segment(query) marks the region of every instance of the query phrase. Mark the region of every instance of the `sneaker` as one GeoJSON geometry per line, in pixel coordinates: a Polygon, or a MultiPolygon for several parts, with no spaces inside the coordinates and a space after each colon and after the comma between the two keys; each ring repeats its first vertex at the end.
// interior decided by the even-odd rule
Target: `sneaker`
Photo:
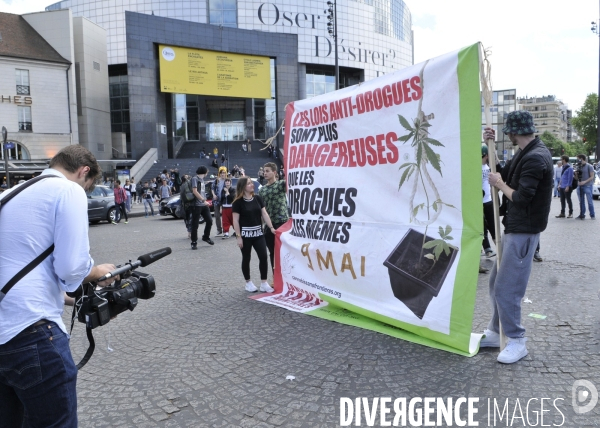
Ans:
{"type": "Polygon", "coordinates": [[[245,289],[246,291],[251,292],[255,292],[258,290],[256,286],[254,285],[252,281],[248,281],[250,282],[246,282],[245,289]]]}
{"type": "Polygon", "coordinates": [[[202,241],[203,241],[211,245],[214,245],[214,241],[213,241],[209,238],[204,238],[203,236],[202,241]]]}
{"type": "Polygon", "coordinates": [[[223,234],[222,239],[227,239],[229,238],[229,234],[228,233],[224,233],[226,234],[223,234]]]}
{"type": "Polygon", "coordinates": [[[222,237],[224,234],[221,232],[219,232],[219,233],[214,236],[216,237],[222,237]]]}
{"type": "Polygon", "coordinates": [[[262,292],[272,293],[274,290],[269,284],[265,282],[261,282],[260,289],[261,293],[262,292]]]}
{"type": "Polygon", "coordinates": [[[542,262],[543,260],[544,259],[540,256],[539,252],[535,251],[537,252],[534,253],[533,260],[537,262],[542,262]]]}
{"type": "Polygon", "coordinates": [[[585,216],[579,215],[581,216],[577,216],[576,218],[582,220],[586,219],[585,218],[585,216]]]}
{"type": "Polygon", "coordinates": [[[485,254],[487,258],[490,258],[496,256],[496,252],[492,251],[494,250],[489,249],[487,250],[486,250],[485,254]]]}
{"type": "Polygon", "coordinates": [[[526,338],[519,338],[515,339],[511,338],[508,338],[508,342],[505,348],[498,356],[497,361],[504,364],[511,364],[516,362],[528,355],[528,352],[525,344],[527,340],[526,338]]]}
{"type": "Polygon", "coordinates": [[[128,224],[128,220],[127,219],[124,223],[124,224],[128,224]]]}
{"type": "Polygon", "coordinates": [[[192,242],[191,245],[191,249],[193,250],[197,250],[197,244],[196,242],[192,242]]]}
{"type": "Polygon", "coordinates": [[[488,273],[489,271],[490,270],[486,268],[481,265],[479,267],[479,273],[488,273]]]}
{"type": "Polygon", "coordinates": [[[573,218],[573,214],[571,213],[566,217],[569,218],[573,218]]]}
{"type": "Polygon", "coordinates": [[[117,222],[113,221],[110,222],[115,225],[117,224],[117,222]]]}
{"type": "Polygon", "coordinates": [[[561,214],[554,216],[557,218],[564,218],[566,217],[564,213],[561,213],[561,214]]]}
{"type": "Polygon", "coordinates": [[[492,330],[487,329],[483,331],[484,335],[480,343],[480,348],[489,347],[500,347],[500,335],[492,330]]]}
{"type": "Polygon", "coordinates": [[[595,220],[596,219],[595,216],[591,216],[590,218],[591,220],[595,220]]]}

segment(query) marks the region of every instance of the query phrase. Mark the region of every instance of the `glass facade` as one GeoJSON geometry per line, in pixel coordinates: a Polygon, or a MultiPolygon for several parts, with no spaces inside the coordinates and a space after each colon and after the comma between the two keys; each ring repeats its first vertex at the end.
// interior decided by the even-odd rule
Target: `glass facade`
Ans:
{"type": "Polygon", "coordinates": [[[208,0],[209,8],[209,23],[215,25],[221,25],[225,27],[237,27],[237,9],[236,0],[208,0]]]}
{"type": "MultiPolygon", "coordinates": [[[[511,159],[513,152],[512,143],[502,131],[506,117],[509,113],[517,109],[516,90],[512,89],[509,90],[493,91],[492,105],[490,109],[492,120],[492,127],[496,133],[496,152],[499,159],[506,160],[511,159]]],[[[482,109],[482,130],[487,126],[484,108],[484,101],[482,97],[481,101],[482,109]]]]}

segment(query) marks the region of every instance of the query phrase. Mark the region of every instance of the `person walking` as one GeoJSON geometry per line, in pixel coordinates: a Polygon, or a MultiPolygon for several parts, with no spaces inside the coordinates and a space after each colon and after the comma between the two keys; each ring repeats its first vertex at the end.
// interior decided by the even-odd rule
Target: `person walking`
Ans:
{"type": "Polygon", "coordinates": [[[587,161],[587,156],[583,154],[577,155],[578,161],[578,169],[577,173],[578,183],[578,193],[580,208],[580,215],[576,218],[584,221],[586,213],[586,198],[588,203],[590,219],[595,220],[595,214],[593,200],[593,191],[592,187],[595,176],[595,170],[587,161]]]}
{"type": "Polygon", "coordinates": [[[160,194],[160,201],[161,201],[168,198],[172,195],[171,191],[171,187],[168,185],[166,180],[163,180],[160,189],[159,188],[160,194]]]}
{"type": "Polygon", "coordinates": [[[232,204],[233,220],[234,229],[237,236],[237,243],[242,253],[242,272],[246,282],[245,290],[249,292],[254,292],[258,290],[251,280],[250,271],[250,264],[252,247],[259,258],[259,269],[261,278],[260,291],[265,292],[272,292],[275,290],[267,283],[268,262],[267,249],[264,235],[262,229],[261,219],[274,234],[275,230],[267,212],[262,198],[258,195],[254,195],[254,185],[251,179],[247,177],[243,177],[238,180],[236,191],[236,197],[232,204]]]}
{"type": "Polygon", "coordinates": [[[143,193],[144,191],[143,184],[141,181],[136,184],[136,188],[137,202],[139,204],[141,204],[143,199],[143,193]]]}
{"type": "Polygon", "coordinates": [[[236,195],[236,189],[232,187],[232,182],[230,178],[225,179],[225,184],[221,194],[221,204],[222,214],[221,214],[223,230],[223,234],[222,239],[226,239],[229,238],[229,229],[233,226],[233,222],[232,205],[236,195]]]}
{"type": "Polygon", "coordinates": [[[227,176],[227,171],[226,167],[221,166],[218,171],[218,178],[213,182],[211,187],[212,197],[212,201],[214,216],[214,220],[216,225],[217,231],[216,237],[223,237],[223,230],[221,216],[221,203],[220,199],[221,197],[222,191],[225,185],[225,180],[227,176]]]}
{"type": "Polygon", "coordinates": [[[191,249],[196,251],[197,247],[199,219],[201,215],[205,221],[204,235],[203,233],[202,240],[210,245],[214,245],[214,241],[211,240],[210,235],[212,224],[212,219],[207,202],[206,189],[204,178],[208,172],[207,166],[200,166],[196,171],[196,176],[192,177],[191,184],[193,193],[196,199],[193,206],[192,211],[191,240],[191,249]]]}
{"type": "Polygon", "coordinates": [[[562,161],[562,167],[560,183],[559,182],[558,188],[560,196],[561,208],[561,213],[555,217],[558,218],[565,218],[565,214],[566,202],[568,205],[569,210],[567,218],[573,218],[572,190],[572,185],[574,172],[572,166],[570,165],[568,156],[564,155],[561,157],[562,161]]]}
{"type": "Polygon", "coordinates": [[[134,177],[132,177],[130,182],[131,186],[131,203],[134,204],[136,203],[137,197],[137,185],[136,185],[134,177]]]}
{"type": "Polygon", "coordinates": [[[562,164],[561,160],[559,160],[554,167],[554,181],[553,196],[556,197],[560,195],[558,189],[560,183],[560,179],[562,172],[562,164]]]}
{"type": "MultiPolygon", "coordinates": [[[[489,174],[489,183],[503,193],[503,202],[500,211],[503,215],[503,222],[505,233],[502,239],[500,267],[494,264],[489,281],[489,293],[492,305],[492,317],[480,343],[480,347],[500,347],[500,323],[508,341],[506,346],[499,354],[496,361],[506,364],[515,363],[529,354],[526,345],[525,329],[521,322],[521,303],[526,291],[535,253],[540,235],[547,227],[552,196],[553,178],[553,167],[550,152],[540,139],[535,136],[536,130],[532,114],[524,110],[511,112],[507,115],[505,127],[501,129],[519,149],[501,172],[489,174]]],[[[485,139],[495,139],[495,131],[491,128],[484,128],[485,139]]]]}
{"type": "Polygon", "coordinates": [[[123,187],[125,189],[127,197],[125,204],[126,211],[129,213],[131,212],[132,196],[132,188],[133,188],[129,179],[126,179],[125,184],[123,187]]]}
{"type": "MultiPolygon", "coordinates": [[[[276,163],[268,162],[263,166],[263,171],[266,184],[260,188],[259,193],[265,204],[266,211],[271,219],[275,230],[287,222],[289,218],[287,209],[286,188],[286,184],[285,180],[279,180],[278,169],[276,163]]],[[[272,269],[274,272],[275,240],[275,234],[269,229],[265,227],[264,233],[267,247],[269,251],[270,260],[272,269]]]]}
{"type": "Polygon", "coordinates": [[[145,213],[145,217],[148,217],[148,207],[150,208],[151,216],[154,216],[153,204],[154,194],[153,189],[150,187],[148,182],[145,182],[144,185],[142,193],[145,213]]]}
{"type": "Polygon", "coordinates": [[[121,185],[120,180],[116,180],[115,183],[114,193],[115,203],[115,220],[111,221],[115,225],[120,222],[121,216],[121,212],[125,218],[125,224],[129,223],[128,222],[128,218],[126,209],[125,204],[127,197],[125,189],[121,185]]]}
{"type": "Polygon", "coordinates": [[[259,184],[263,185],[264,183],[264,171],[262,165],[259,169],[258,174],[258,178],[259,184]]]}

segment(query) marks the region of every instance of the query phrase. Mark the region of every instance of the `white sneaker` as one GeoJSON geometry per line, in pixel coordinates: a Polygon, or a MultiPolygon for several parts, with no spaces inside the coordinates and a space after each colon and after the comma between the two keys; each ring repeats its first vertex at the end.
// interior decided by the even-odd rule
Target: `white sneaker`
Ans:
{"type": "Polygon", "coordinates": [[[227,239],[229,238],[229,234],[227,233],[225,233],[222,237],[222,239],[227,239]]]}
{"type": "Polygon", "coordinates": [[[480,348],[489,347],[500,347],[500,335],[497,333],[488,329],[487,328],[484,332],[484,336],[481,340],[480,344],[480,348]]]}
{"type": "Polygon", "coordinates": [[[262,282],[260,286],[260,291],[263,292],[272,293],[274,290],[268,283],[264,282],[262,282]]]}
{"type": "Polygon", "coordinates": [[[250,282],[246,282],[245,290],[249,292],[255,292],[258,290],[256,286],[254,285],[252,281],[248,281],[250,282]]]}
{"type": "Polygon", "coordinates": [[[216,234],[215,237],[222,237],[223,235],[222,231],[221,233],[216,234]]]}
{"type": "Polygon", "coordinates": [[[504,364],[511,364],[516,362],[528,355],[528,352],[525,344],[527,340],[526,338],[519,338],[515,339],[511,338],[508,338],[508,342],[505,348],[498,356],[497,361],[504,364]]]}

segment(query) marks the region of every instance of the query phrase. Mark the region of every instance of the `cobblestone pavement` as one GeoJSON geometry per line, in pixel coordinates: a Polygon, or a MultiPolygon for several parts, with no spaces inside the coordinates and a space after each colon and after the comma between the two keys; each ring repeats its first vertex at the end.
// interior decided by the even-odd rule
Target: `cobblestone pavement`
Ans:
{"type": "MultiPolygon", "coordinates": [[[[92,253],[97,263],[122,263],[154,249],[171,246],[174,254],[141,270],[154,275],[157,286],[156,298],[140,302],[135,311],[123,313],[109,324],[94,331],[97,347],[91,361],[79,372],[78,389],[80,427],[339,427],[339,397],[453,397],[478,397],[476,421],[482,426],[505,426],[508,415],[515,416],[512,426],[600,427],[600,404],[582,416],[573,412],[571,387],[577,378],[590,381],[600,388],[599,260],[597,246],[600,224],[592,220],[556,219],[560,204],[554,199],[548,230],[541,235],[543,262],[534,264],[527,296],[532,302],[523,304],[523,320],[528,332],[528,356],[513,366],[496,363],[497,350],[484,350],[471,359],[407,342],[380,334],[296,313],[248,299],[240,269],[241,256],[233,239],[216,241],[213,247],[200,242],[198,251],[191,251],[183,222],[169,218],[134,218],[127,224],[90,226],[92,253]],[[488,399],[508,406],[503,421],[488,422],[488,399]],[[528,317],[529,312],[545,315],[545,320],[528,317]],[[545,410],[543,424],[538,420],[542,402],[545,410]]],[[[480,274],[473,329],[481,332],[488,322],[487,275],[480,274]]],[[[76,324],[72,341],[73,356],[78,362],[88,345],[83,324],[76,324]]],[[[253,260],[253,278],[258,278],[257,260],[253,260]]],[[[482,258],[489,268],[494,261],[482,258]]]]}

